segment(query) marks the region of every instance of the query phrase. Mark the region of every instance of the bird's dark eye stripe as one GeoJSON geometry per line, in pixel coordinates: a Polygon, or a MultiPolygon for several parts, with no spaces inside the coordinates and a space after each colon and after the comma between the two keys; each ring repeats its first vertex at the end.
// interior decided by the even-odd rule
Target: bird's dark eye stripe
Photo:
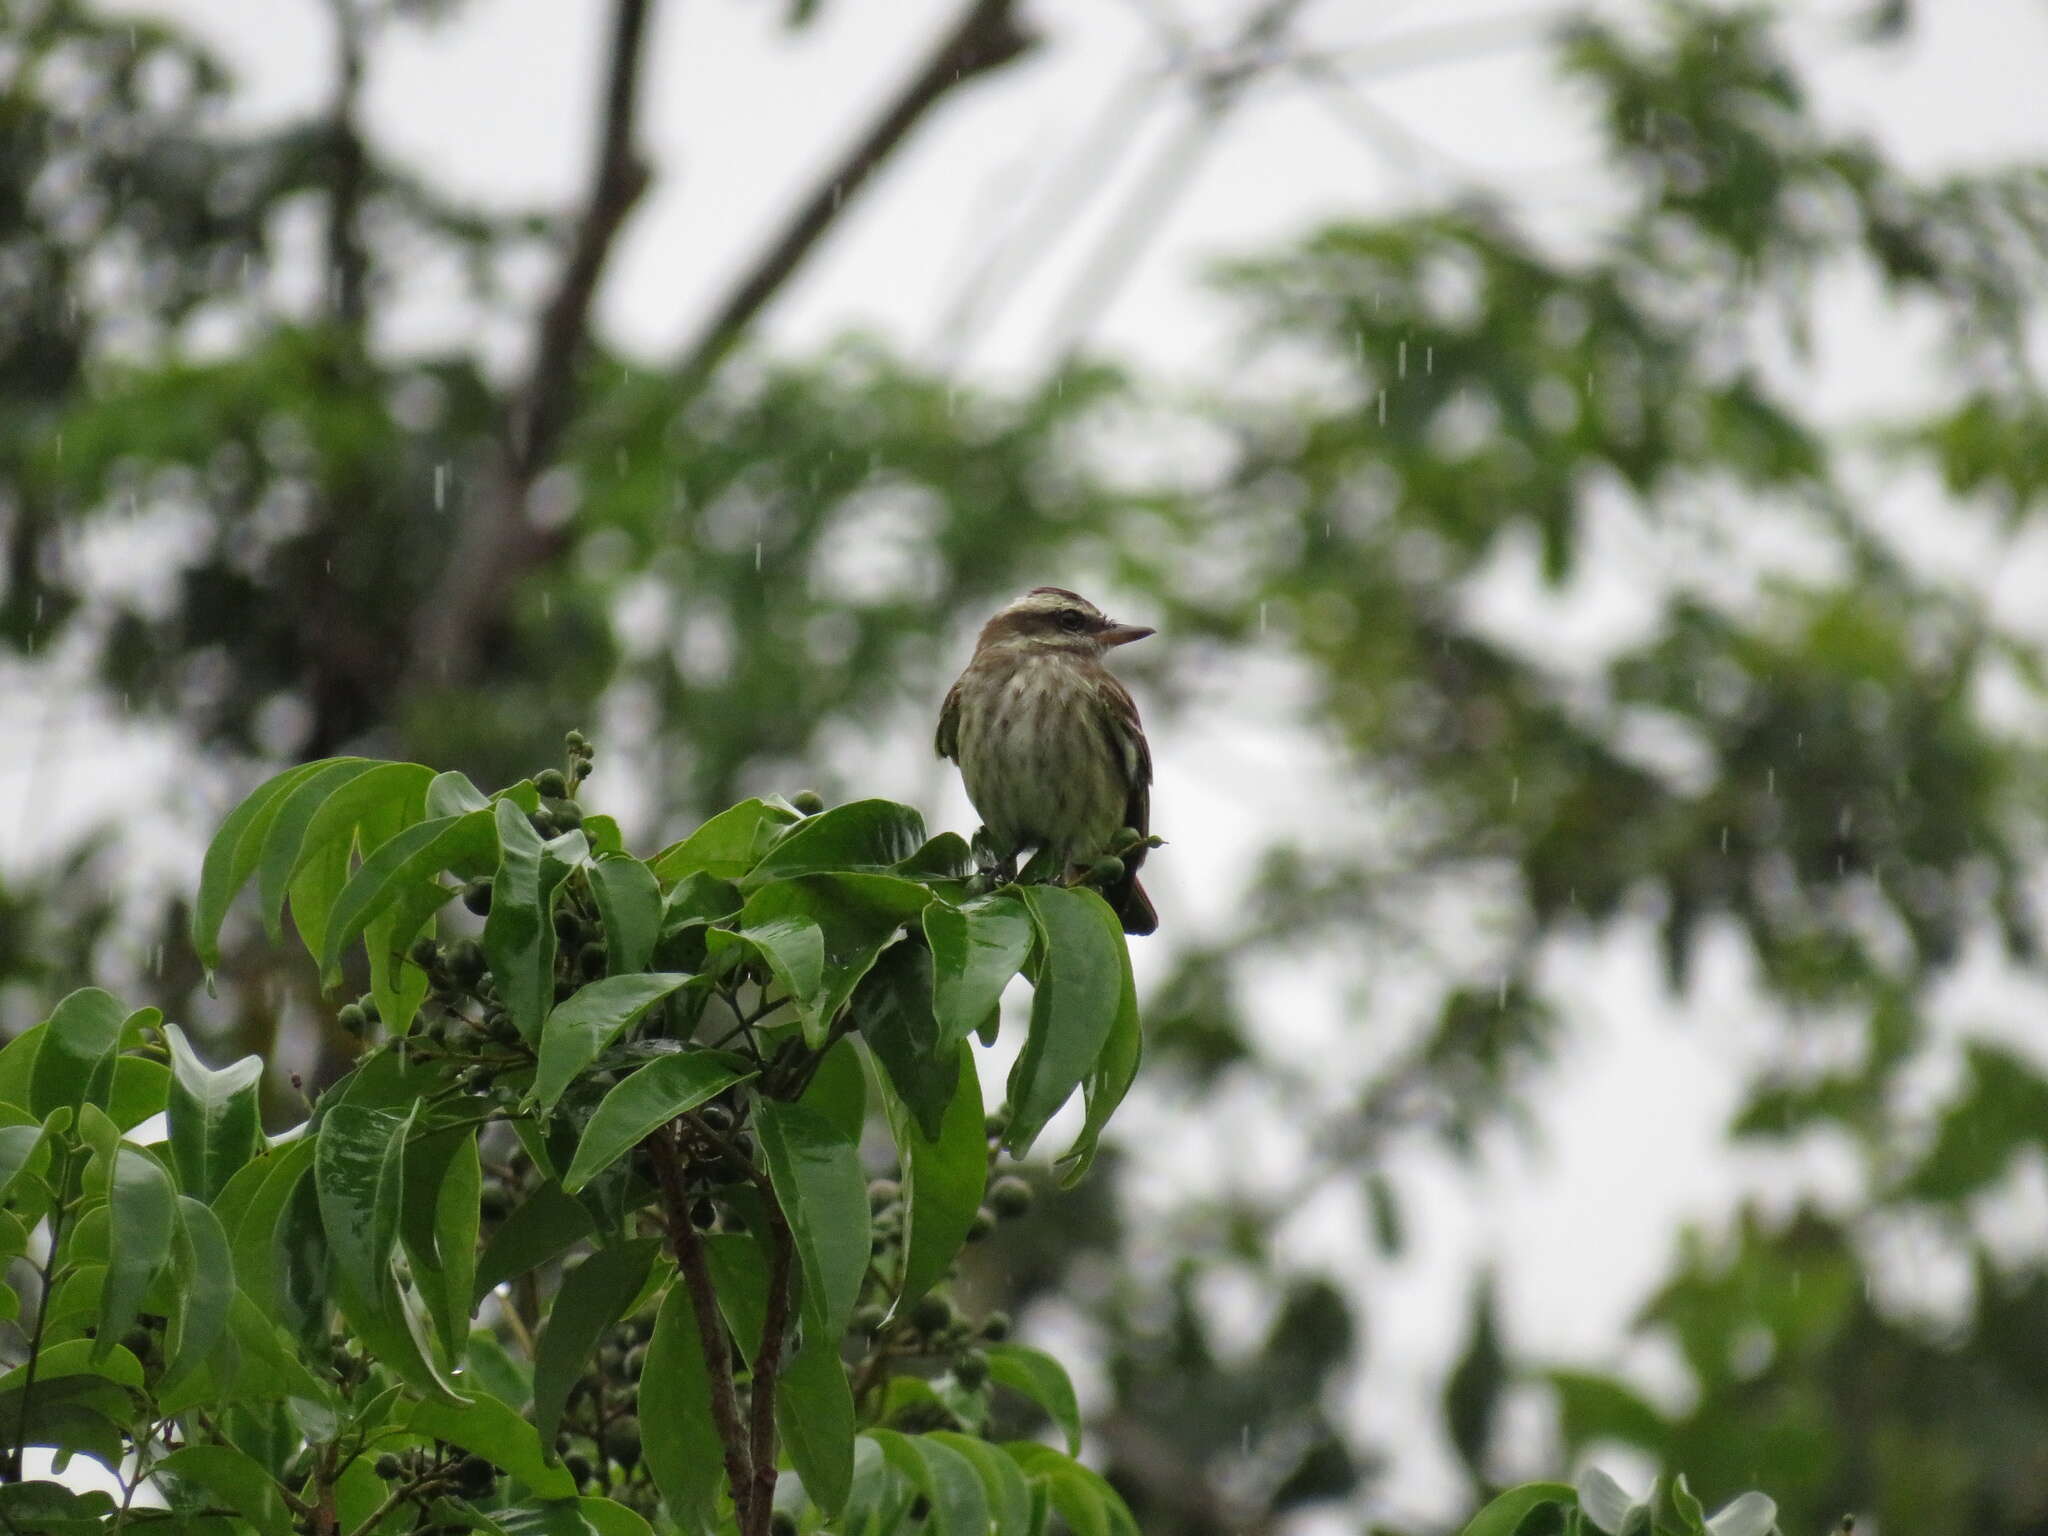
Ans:
{"type": "Polygon", "coordinates": [[[1084,628],[1086,623],[1085,616],[1078,611],[1068,610],[1061,613],[1058,621],[1062,629],[1071,632],[1078,632],[1084,628]]]}

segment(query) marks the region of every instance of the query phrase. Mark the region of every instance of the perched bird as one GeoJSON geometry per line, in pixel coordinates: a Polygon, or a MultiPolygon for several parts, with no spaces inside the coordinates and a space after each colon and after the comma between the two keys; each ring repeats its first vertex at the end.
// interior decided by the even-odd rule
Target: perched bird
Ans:
{"type": "MultiPolygon", "coordinates": [[[[1102,661],[1107,650],[1154,634],[1151,628],[1116,623],[1075,592],[1038,586],[997,613],[982,628],[973,657],[944,700],[936,736],[937,753],[957,763],[992,848],[1012,868],[1021,848],[1038,847],[1057,859],[1070,880],[1108,852],[1120,828],[1131,827],[1143,838],[1148,832],[1152,762],[1135,703],[1102,661]]],[[[1136,875],[1147,845],[1120,850],[1125,872],[1103,890],[1128,934],[1153,933],[1158,918],[1136,875]]]]}

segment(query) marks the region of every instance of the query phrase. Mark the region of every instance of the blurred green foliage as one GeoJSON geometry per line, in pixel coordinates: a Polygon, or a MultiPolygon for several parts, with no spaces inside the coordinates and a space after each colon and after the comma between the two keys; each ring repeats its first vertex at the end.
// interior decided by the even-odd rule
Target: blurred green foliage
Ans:
{"type": "MultiPolygon", "coordinates": [[[[2043,655],[1972,590],[1915,568],[1885,521],[1890,486],[1944,487],[1956,520],[2021,538],[2044,502],[2038,343],[2048,285],[2048,166],[2026,164],[1920,179],[1819,114],[1770,12],[1672,1],[1564,29],[1556,51],[1566,85],[1599,125],[1616,197],[1593,242],[1561,254],[1496,198],[1335,225],[1222,271],[1250,363],[1192,402],[1094,364],[1001,392],[931,375],[866,342],[800,358],[740,354],[705,384],[590,349],[558,454],[532,484],[538,555],[479,620],[475,676],[417,676],[413,638],[446,589],[445,551],[491,482],[514,403],[476,355],[389,356],[335,297],[311,308],[279,297],[281,213],[360,233],[369,316],[383,312],[427,250],[455,259],[477,315],[502,319],[507,260],[560,240],[559,220],[476,217],[373,150],[347,207],[330,190],[335,125],[320,119],[251,137],[207,125],[230,84],[192,40],[53,0],[24,9],[0,106],[0,498],[5,636],[24,658],[89,657],[100,689],[179,733],[213,802],[286,759],[371,748],[506,779],[599,696],[631,722],[654,818],[675,826],[740,796],[806,782],[869,793],[853,742],[921,731],[963,635],[1001,595],[1051,572],[1111,585],[1171,637],[1140,682],[1156,722],[1233,669],[1283,656],[1303,683],[1297,719],[1381,819],[1272,846],[1221,928],[1179,934],[1148,1004],[1150,1094],[1180,1115],[1223,1122],[1261,1090],[1292,1104],[1314,1158],[1294,1190],[1189,1188],[1163,1262],[1156,1213],[1134,1214],[1109,1153],[1101,1176],[982,1249],[975,1281],[1027,1319],[1039,1302],[1079,1311],[1102,1364],[1094,1431],[1146,1532],[1206,1536],[1334,1498],[1368,1512],[1383,1455],[1350,1421],[1348,1387],[1372,1350],[1372,1297],[1358,1278],[1298,1264],[1279,1234],[1304,1201],[1335,1190],[1390,1253],[1415,1225],[1399,1152],[1421,1140],[1472,1155],[1496,1126],[1530,1121],[1571,1012],[1546,990],[1544,956],[1588,928],[1655,929],[1672,988],[1691,987],[1708,936],[1739,937],[1785,1041],[1730,1133],[1849,1147],[1860,1193],[1849,1207],[1762,1214],[1683,1240],[1639,1328],[1677,1343],[1696,1388],[1676,1412],[1631,1381],[1517,1356],[1511,1320],[1479,1305],[1441,1426],[1481,1492],[1528,1447],[1503,1445],[1499,1392],[1534,1383],[1554,1406],[1566,1451],[1623,1442],[1690,1473],[1710,1505],[1766,1486],[1787,1530],[1816,1532],[1850,1509],[1920,1533],[2035,1531],[2047,1520],[2040,1254],[1990,1242],[1986,1204],[2037,1169],[2048,1080],[2007,1019],[1956,1019],[1940,999],[1966,959],[2039,979],[2043,655]],[[1650,620],[1590,666],[1493,625],[1478,596],[1499,572],[1531,569],[1552,606],[1581,600],[1607,518],[1659,553],[1650,620]],[[1823,418],[1809,388],[1832,354],[1824,298],[1861,283],[1938,339],[1910,360],[1924,408],[1879,421],[1823,418]],[[1355,1010],[1377,1066],[1339,1095],[1329,1063],[1278,1060],[1262,978],[1303,955],[1355,1010]],[[1970,1283],[1938,1323],[1887,1300],[1884,1233],[1924,1228],[1970,1283]],[[146,592],[96,581],[80,538],[117,526],[176,530],[146,592]],[[1281,1300],[1256,1342],[1226,1344],[1206,1287],[1236,1277],[1281,1300]],[[1113,444],[1157,425],[1205,446],[1137,484],[1113,444]],[[1393,968],[1425,1004],[1381,1007],[1371,980],[1393,968]],[[1955,1082],[1929,1122],[1926,1082],[1955,1082]]],[[[82,970],[115,863],[10,891],[0,917],[15,1028],[82,970]]],[[[260,1052],[314,1010],[244,953],[214,1005],[173,945],[153,1000],[260,1052]]],[[[1873,4],[1856,46],[1914,47],[1911,6],[1873,4]]]]}

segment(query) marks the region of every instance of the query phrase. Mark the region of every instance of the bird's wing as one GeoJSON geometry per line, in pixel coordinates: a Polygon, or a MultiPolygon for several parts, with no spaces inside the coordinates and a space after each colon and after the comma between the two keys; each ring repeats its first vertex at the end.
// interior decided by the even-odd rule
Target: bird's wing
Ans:
{"type": "Polygon", "coordinates": [[[1106,688],[1101,692],[1104,703],[1103,719],[1112,750],[1124,773],[1127,791],[1123,825],[1131,827],[1142,836],[1149,834],[1150,787],[1153,775],[1151,758],[1136,704],[1126,689],[1105,670],[1106,688]]]}
{"type": "Polygon", "coordinates": [[[960,701],[960,684],[957,680],[946,695],[942,705],[935,737],[935,752],[941,757],[958,762],[958,732],[960,701]]]}

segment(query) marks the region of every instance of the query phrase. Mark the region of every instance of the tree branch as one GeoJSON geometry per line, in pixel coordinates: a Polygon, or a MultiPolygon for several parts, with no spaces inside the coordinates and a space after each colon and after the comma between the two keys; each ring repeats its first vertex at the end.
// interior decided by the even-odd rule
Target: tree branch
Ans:
{"type": "Polygon", "coordinates": [[[904,84],[867,131],[821,181],[755,261],[682,356],[678,368],[685,394],[702,386],[761,311],[781,291],[851,201],[917,125],[943,98],[967,81],[1013,62],[1037,42],[1015,15],[1015,0],[972,0],[919,68],[904,84]]]}
{"type": "Polygon", "coordinates": [[[328,214],[324,243],[330,308],[333,318],[349,335],[359,337],[367,315],[368,260],[358,224],[367,178],[367,157],[357,118],[364,62],[364,22],[356,0],[329,0],[336,29],[337,74],[327,129],[330,156],[328,214]]]}
{"type": "Polygon", "coordinates": [[[444,577],[415,621],[414,686],[458,685],[472,674],[480,654],[479,632],[503,604],[518,574],[547,557],[556,541],[528,521],[526,500],[533,483],[554,452],[574,400],[575,368],[584,346],[595,291],[617,235],[649,183],[649,170],[634,148],[639,87],[651,0],[615,0],[599,138],[591,180],[575,235],[549,300],[540,313],[530,370],[513,403],[502,454],[471,503],[453,542],[444,577]]]}
{"type": "Polygon", "coordinates": [[[760,1348],[752,1365],[751,1438],[750,1452],[754,1468],[753,1520],[743,1528],[746,1536],[767,1536],[778,1475],[776,1437],[776,1386],[782,1367],[783,1340],[790,1321],[794,1243],[787,1220],[772,1194],[764,1201],[771,1242],[767,1302],[760,1348]]]}
{"type": "Polygon", "coordinates": [[[712,1416],[721,1441],[727,1479],[741,1527],[746,1530],[756,1484],[746,1425],[741,1420],[733,1371],[731,1351],[713,1285],[704,1244],[691,1218],[690,1201],[683,1186],[679,1145],[673,1125],[647,1143],[657,1172],[671,1244],[688,1288],[709,1381],[712,1416]]]}

